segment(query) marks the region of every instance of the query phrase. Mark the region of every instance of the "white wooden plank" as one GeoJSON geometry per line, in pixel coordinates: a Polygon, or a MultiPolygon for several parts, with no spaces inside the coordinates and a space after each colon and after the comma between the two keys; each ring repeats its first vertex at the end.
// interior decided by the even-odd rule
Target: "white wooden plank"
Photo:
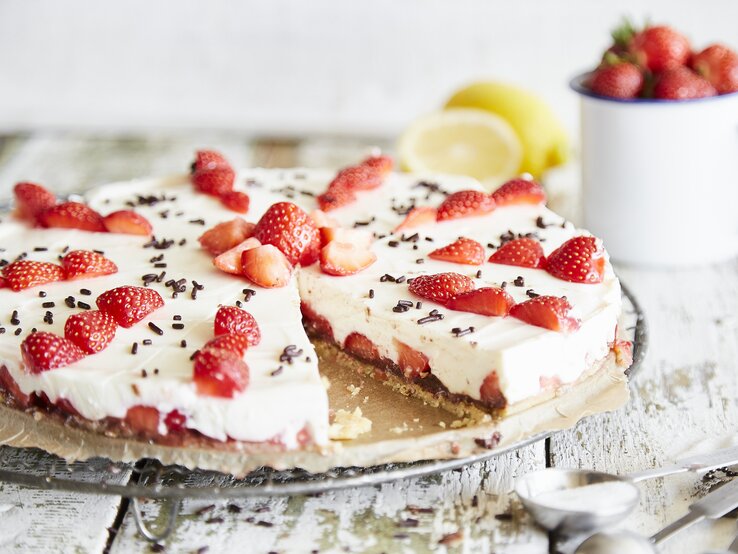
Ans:
{"type": "MultiPolygon", "coordinates": [[[[0,482],[0,551],[10,553],[41,552],[101,552],[109,539],[108,527],[112,525],[118,512],[120,498],[115,496],[70,494],[66,492],[41,490],[0,482]]],[[[38,475],[48,475],[59,478],[69,478],[71,474],[59,466],[59,460],[38,450],[25,450],[0,447],[0,467],[7,470],[29,472],[38,475]]],[[[130,475],[127,470],[116,474],[91,470],[79,464],[73,464],[71,468],[75,479],[94,482],[105,480],[113,484],[126,484],[130,475]]]]}
{"type": "MultiPolygon", "coordinates": [[[[529,519],[511,493],[514,476],[543,466],[545,458],[544,445],[540,443],[491,461],[435,476],[405,480],[380,486],[333,492],[311,497],[273,498],[228,502],[184,501],[173,536],[165,543],[167,552],[180,553],[191,552],[205,546],[212,552],[242,552],[246,545],[251,552],[308,552],[312,550],[323,552],[411,552],[424,550],[444,552],[453,547],[463,546],[463,551],[512,553],[548,551],[548,536],[529,524],[529,519]],[[460,532],[461,541],[441,544],[445,536],[460,532]],[[417,520],[417,526],[402,527],[407,519],[417,520]]],[[[146,545],[136,531],[130,510],[110,550],[114,554],[141,550],[146,545]]],[[[160,502],[149,502],[144,505],[144,514],[153,521],[161,523],[162,511],[160,502]]]]}
{"type": "MultiPolygon", "coordinates": [[[[570,432],[556,436],[551,443],[552,462],[559,466],[589,467],[620,473],[656,466],[686,454],[737,444],[738,408],[736,401],[738,381],[735,365],[738,351],[738,261],[717,266],[677,271],[642,270],[620,267],[620,274],[643,305],[649,322],[650,336],[649,356],[633,385],[633,398],[627,407],[617,412],[587,419],[570,432]]],[[[642,498],[639,508],[625,523],[626,527],[649,535],[684,513],[689,503],[720,479],[701,479],[691,474],[644,482],[641,486],[642,498]]],[[[715,522],[701,523],[666,544],[667,552],[688,553],[727,547],[736,527],[733,518],[715,522]]]]}

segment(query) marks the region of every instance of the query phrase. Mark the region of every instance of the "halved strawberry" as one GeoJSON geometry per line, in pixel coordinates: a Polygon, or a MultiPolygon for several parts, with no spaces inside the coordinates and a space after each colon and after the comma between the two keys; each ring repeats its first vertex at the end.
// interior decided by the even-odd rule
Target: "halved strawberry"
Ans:
{"type": "Polygon", "coordinates": [[[269,207],[254,228],[254,237],[265,245],[274,245],[285,255],[290,264],[294,265],[300,262],[303,253],[314,243],[318,230],[313,221],[304,210],[290,202],[278,202],[269,207]]]}
{"type": "Polygon", "coordinates": [[[412,348],[408,345],[396,339],[392,339],[397,350],[398,358],[397,364],[402,370],[406,378],[410,380],[420,377],[424,377],[429,373],[430,369],[428,357],[424,354],[412,348]]]}
{"type": "Polygon", "coordinates": [[[65,279],[64,270],[61,266],[50,263],[27,260],[20,260],[7,265],[2,272],[6,286],[17,292],[32,287],[48,283],[60,281],[65,279]]]}
{"type": "Polygon", "coordinates": [[[498,207],[501,206],[519,204],[537,204],[546,202],[546,195],[540,184],[535,181],[518,178],[507,181],[492,193],[492,197],[498,207]]]}
{"type": "Polygon", "coordinates": [[[149,288],[130,286],[121,286],[102,293],[98,298],[96,302],[98,309],[111,315],[120,326],[127,328],[142,320],[151,313],[164,305],[163,299],[158,292],[149,288]]]}
{"type": "Polygon", "coordinates": [[[198,393],[203,395],[219,397],[230,398],[247,388],[249,381],[249,368],[239,355],[229,350],[218,348],[208,348],[200,351],[194,358],[194,368],[193,379],[198,393]]]}
{"type": "Polygon", "coordinates": [[[214,348],[218,348],[228,350],[242,356],[248,348],[250,340],[248,335],[241,333],[224,333],[226,334],[221,334],[210,340],[204,345],[203,349],[214,348]]]}
{"type": "Polygon", "coordinates": [[[345,168],[340,171],[329,186],[339,186],[344,187],[350,190],[370,190],[376,188],[381,185],[384,176],[377,170],[367,165],[358,165],[345,168]]]}
{"type": "Polygon", "coordinates": [[[428,257],[432,259],[467,265],[481,265],[484,261],[485,254],[484,247],[476,241],[465,237],[462,237],[454,242],[446,246],[437,249],[429,253],[428,257]]]}
{"type": "Polygon", "coordinates": [[[71,341],[83,351],[88,354],[92,354],[100,351],[107,347],[114,337],[118,326],[115,320],[110,314],[97,310],[93,310],[70,315],[65,323],[64,332],[65,338],[71,341]]]}
{"type": "Polygon", "coordinates": [[[602,282],[604,276],[605,260],[604,250],[600,240],[591,236],[578,236],[568,240],[550,254],[546,262],[546,271],[553,276],[563,280],[573,282],[594,284],[602,282]]]}
{"type": "Polygon", "coordinates": [[[515,305],[510,310],[509,315],[520,320],[535,326],[541,327],[555,331],[568,332],[578,329],[580,324],[579,320],[570,315],[571,306],[566,298],[553,296],[539,296],[515,305]]]}
{"type": "Polygon", "coordinates": [[[42,226],[49,228],[63,228],[78,229],[93,232],[106,232],[103,217],[97,212],[88,206],[78,202],[65,202],[53,206],[38,214],[37,219],[42,226]]]}
{"type": "Polygon", "coordinates": [[[372,168],[374,170],[383,178],[393,171],[394,165],[394,161],[390,156],[382,155],[373,155],[361,162],[362,165],[372,168]]]}
{"type": "Polygon", "coordinates": [[[501,288],[497,287],[483,287],[454,296],[446,303],[446,307],[453,310],[468,312],[488,316],[506,316],[515,302],[510,295],[501,288]]]}
{"type": "Polygon", "coordinates": [[[530,238],[519,238],[507,242],[491,255],[488,261],[493,263],[523,267],[536,268],[544,268],[546,259],[543,250],[539,242],[530,238]]]}
{"type": "Polygon", "coordinates": [[[392,232],[397,232],[408,229],[431,223],[435,223],[437,219],[437,210],[436,208],[425,206],[427,207],[416,207],[411,209],[407,214],[405,218],[392,232]]]}
{"type": "Polygon", "coordinates": [[[212,263],[220,270],[231,274],[242,275],[242,255],[244,251],[261,246],[261,243],[256,239],[252,237],[245,240],[214,258],[212,263]]]}
{"type": "Polygon", "coordinates": [[[356,195],[354,189],[344,184],[339,182],[339,184],[333,184],[329,185],[326,191],[318,196],[317,200],[319,207],[322,211],[327,212],[341,207],[351,203],[356,199],[356,195]]]}
{"type": "Polygon", "coordinates": [[[331,241],[320,250],[320,267],[322,272],[334,276],[346,276],[355,274],[365,269],[374,263],[377,259],[376,255],[370,250],[354,244],[335,241],[331,241]]]}
{"type": "Polygon", "coordinates": [[[120,210],[111,213],[104,217],[103,222],[105,227],[108,232],[115,233],[148,236],[152,234],[153,230],[152,226],[146,218],[132,210],[120,210]]]}
{"type": "Polygon", "coordinates": [[[344,341],[344,350],[363,360],[371,362],[378,362],[380,358],[378,350],[375,344],[364,335],[356,332],[353,332],[348,335],[344,341]]]}
{"type": "Polygon", "coordinates": [[[492,371],[485,378],[480,388],[480,399],[482,403],[491,408],[500,409],[506,406],[507,402],[500,389],[498,376],[496,371],[492,371]]]}
{"type": "Polygon", "coordinates": [[[137,405],[128,409],[124,420],[132,430],[147,436],[159,435],[160,413],[156,408],[147,406],[137,405]]]}
{"type": "Polygon", "coordinates": [[[436,216],[437,221],[442,221],[465,217],[485,215],[495,209],[495,201],[491,196],[481,191],[469,190],[462,190],[448,196],[439,207],[436,216]]]}
{"type": "Polygon", "coordinates": [[[165,416],[164,421],[168,432],[175,433],[183,431],[186,429],[186,423],[187,419],[185,415],[175,409],[171,411],[165,416]]]}
{"type": "Polygon", "coordinates": [[[61,266],[64,268],[66,280],[72,280],[97,277],[117,273],[118,269],[114,262],[97,252],[85,250],[74,250],[65,254],[61,261],[61,266]]]}
{"type": "Polygon", "coordinates": [[[289,282],[292,272],[292,266],[284,254],[276,247],[270,244],[266,244],[243,251],[241,255],[241,273],[254,284],[267,288],[276,288],[286,286],[289,282]]]}
{"type": "Polygon", "coordinates": [[[474,289],[474,282],[470,277],[453,272],[416,276],[409,285],[409,291],[414,294],[423,298],[445,305],[449,299],[462,293],[470,291],[474,289]]]}
{"type": "Polygon", "coordinates": [[[218,152],[213,150],[204,149],[196,151],[195,158],[190,168],[192,174],[198,172],[220,168],[231,168],[232,166],[223,155],[218,152]]]}
{"type": "Polygon", "coordinates": [[[309,215],[315,224],[318,229],[325,227],[338,227],[339,223],[334,219],[329,216],[323,211],[319,209],[314,209],[309,215]]]}
{"type": "Polygon", "coordinates": [[[237,333],[247,336],[249,346],[256,346],[260,341],[260,330],[258,324],[252,315],[248,312],[240,308],[233,306],[221,306],[217,312],[214,321],[214,335],[219,335],[237,333]]]}
{"type": "Polygon", "coordinates": [[[21,182],[14,185],[15,207],[15,216],[35,222],[37,215],[56,204],[56,198],[54,194],[41,185],[29,182],[21,182]]]}
{"type": "Polygon", "coordinates": [[[248,212],[250,203],[250,199],[248,195],[241,191],[230,191],[223,194],[220,198],[224,206],[233,211],[244,214],[248,212]]]}
{"type": "Polygon", "coordinates": [[[239,217],[237,217],[232,220],[223,222],[206,231],[198,239],[201,246],[212,255],[216,256],[240,244],[252,235],[255,225],[246,221],[239,217]]]}
{"type": "Polygon", "coordinates": [[[322,245],[322,240],[320,232],[317,232],[314,236],[312,241],[305,250],[300,258],[299,263],[302,267],[307,267],[313,264],[319,260],[320,252],[322,245]]]}
{"type": "Polygon", "coordinates": [[[33,374],[37,374],[48,370],[67,366],[85,357],[85,353],[73,343],[66,338],[47,332],[36,332],[27,336],[20,345],[22,355],[27,371],[33,374]]]}
{"type": "Polygon", "coordinates": [[[223,166],[212,169],[197,171],[191,177],[192,182],[196,190],[205,194],[220,197],[233,190],[235,179],[235,173],[232,168],[223,166]]]}
{"type": "Polygon", "coordinates": [[[351,229],[340,227],[320,227],[321,244],[325,245],[333,241],[352,244],[358,247],[368,249],[371,245],[373,241],[373,236],[371,232],[360,229],[351,229]]]}

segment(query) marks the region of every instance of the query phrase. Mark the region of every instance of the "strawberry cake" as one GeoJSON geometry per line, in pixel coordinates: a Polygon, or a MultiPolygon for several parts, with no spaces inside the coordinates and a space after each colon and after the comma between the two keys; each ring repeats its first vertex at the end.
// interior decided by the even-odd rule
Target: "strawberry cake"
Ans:
{"type": "Polygon", "coordinates": [[[330,406],[319,371],[321,353],[338,350],[348,372],[357,370],[380,379],[398,391],[456,413],[501,417],[542,401],[597,370],[612,357],[627,368],[630,346],[615,339],[621,307],[621,288],[600,241],[545,208],[545,193],[536,182],[516,178],[489,195],[473,179],[440,177],[429,180],[392,172],[392,159],[377,155],[338,172],[296,169],[235,171],[220,153],[199,151],[188,175],[101,186],[79,201],[59,199],[39,184],[19,183],[15,188],[15,209],[0,225],[0,368],[0,396],[6,405],[109,436],[183,447],[192,445],[248,451],[319,449],[329,443],[330,406]]]}

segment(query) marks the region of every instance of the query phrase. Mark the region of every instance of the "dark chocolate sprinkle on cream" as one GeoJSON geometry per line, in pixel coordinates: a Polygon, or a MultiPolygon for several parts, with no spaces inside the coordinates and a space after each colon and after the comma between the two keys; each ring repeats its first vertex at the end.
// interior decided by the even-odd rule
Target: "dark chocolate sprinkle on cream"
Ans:
{"type": "Polygon", "coordinates": [[[373,299],[375,295],[374,289],[370,289],[368,293],[368,297],[371,299],[373,299]]]}
{"type": "Polygon", "coordinates": [[[22,328],[18,327],[15,331],[14,334],[15,336],[19,336],[21,333],[22,332],[22,328]]]}
{"type": "Polygon", "coordinates": [[[180,342],[180,346],[183,348],[187,347],[187,341],[184,339],[183,338],[180,342]]]}
{"type": "Polygon", "coordinates": [[[51,308],[55,307],[55,302],[51,301],[46,301],[48,302],[43,302],[42,305],[43,308],[51,308]]]}
{"type": "Polygon", "coordinates": [[[173,323],[172,326],[172,328],[176,330],[180,330],[184,329],[185,325],[182,323],[173,323]]]}
{"type": "Polygon", "coordinates": [[[152,340],[150,339],[144,339],[142,342],[143,345],[147,346],[152,344],[152,340]]]}
{"type": "Polygon", "coordinates": [[[420,259],[416,259],[416,263],[419,264],[423,264],[425,260],[422,258],[418,258],[420,259]]]}
{"type": "Polygon", "coordinates": [[[48,248],[46,247],[35,247],[33,250],[36,252],[43,252],[48,250],[48,248]]]}
{"type": "Polygon", "coordinates": [[[40,296],[38,297],[45,298],[47,295],[48,294],[44,291],[39,291],[38,295],[40,296]]]}
{"type": "Polygon", "coordinates": [[[78,301],[77,303],[77,307],[78,307],[85,310],[90,310],[91,308],[90,304],[87,303],[82,301],[78,301]]]}
{"type": "Polygon", "coordinates": [[[525,282],[523,277],[521,276],[517,276],[515,280],[513,282],[514,285],[518,287],[523,287],[525,286],[525,282]]]}
{"type": "Polygon", "coordinates": [[[136,342],[134,342],[131,347],[131,354],[136,355],[138,351],[138,343],[136,342]]]}
{"type": "Polygon", "coordinates": [[[526,290],[526,295],[531,298],[535,298],[539,296],[541,296],[540,295],[534,292],[533,289],[530,289],[526,290]]]}
{"type": "Polygon", "coordinates": [[[455,337],[459,337],[467,335],[473,333],[476,329],[472,326],[469,327],[464,329],[457,327],[454,328],[450,331],[453,333],[455,337]]]}
{"type": "Polygon", "coordinates": [[[18,317],[18,311],[14,310],[11,315],[10,323],[13,325],[17,325],[16,326],[20,324],[20,321],[18,317]]]}
{"type": "Polygon", "coordinates": [[[284,370],[283,366],[279,366],[278,368],[270,372],[270,376],[274,377],[280,375],[283,371],[284,370]]]}
{"type": "Polygon", "coordinates": [[[68,296],[70,297],[65,298],[65,304],[70,308],[74,308],[76,305],[76,301],[74,297],[72,296],[68,296]]]}
{"type": "Polygon", "coordinates": [[[476,278],[480,279],[482,276],[482,270],[480,270],[482,269],[478,270],[476,274],[476,278]]]}
{"type": "Polygon", "coordinates": [[[79,290],[80,294],[87,296],[90,296],[92,293],[89,289],[83,288],[79,290]]]}
{"type": "Polygon", "coordinates": [[[389,241],[388,241],[387,245],[390,247],[394,247],[392,248],[399,246],[399,241],[393,240],[389,241]]]}

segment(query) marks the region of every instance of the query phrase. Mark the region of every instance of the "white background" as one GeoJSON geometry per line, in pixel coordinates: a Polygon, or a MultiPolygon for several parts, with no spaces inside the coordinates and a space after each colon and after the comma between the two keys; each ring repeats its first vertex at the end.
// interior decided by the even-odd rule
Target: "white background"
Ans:
{"type": "Polygon", "coordinates": [[[571,76],[593,65],[609,41],[608,33],[623,14],[670,23],[688,33],[698,47],[718,39],[738,47],[738,2],[734,0],[663,0],[612,2],[589,0],[521,0],[513,3],[487,0],[283,0],[242,2],[181,0],[128,0],[124,2],[68,0],[0,0],[0,132],[45,128],[77,128],[111,130],[158,130],[176,128],[219,128],[279,135],[298,135],[308,132],[364,133],[390,137],[413,118],[440,105],[451,91],[468,81],[487,77],[508,80],[536,90],[550,101],[572,132],[577,126],[577,101],[566,85],[571,76]]]}

